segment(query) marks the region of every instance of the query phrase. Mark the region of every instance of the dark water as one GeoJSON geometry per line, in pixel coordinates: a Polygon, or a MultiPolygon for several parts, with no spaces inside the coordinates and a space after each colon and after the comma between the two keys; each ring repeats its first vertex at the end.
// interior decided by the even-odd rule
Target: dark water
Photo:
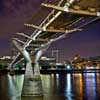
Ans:
{"type": "Polygon", "coordinates": [[[44,96],[40,98],[34,97],[30,97],[22,98],[20,97],[23,83],[24,76],[22,75],[13,76],[7,75],[0,76],[0,100],[100,100],[100,74],[92,73],[87,73],[83,74],[67,74],[63,75],[57,74],[45,75],[41,75],[42,82],[44,94],[44,96]]]}

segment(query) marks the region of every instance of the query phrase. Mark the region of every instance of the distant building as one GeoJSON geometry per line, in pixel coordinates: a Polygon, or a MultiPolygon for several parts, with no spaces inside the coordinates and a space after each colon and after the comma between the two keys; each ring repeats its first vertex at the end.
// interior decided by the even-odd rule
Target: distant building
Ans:
{"type": "Polygon", "coordinates": [[[77,69],[86,68],[97,68],[97,65],[99,69],[100,67],[100,56],[91,57],[87,58],[83,58],[78,54],[77,56],[76,54],[72,62],[73,68],[77,69]]]}
{"type": "Polygon", "coordinates": [[[56,59],[54,58],[41,57],[40,61],[39,62],[40,67],[43,69],[47,69],[53,67],[55,67],[56,61],[56,59]]]}
{"type": "Polygon", "coordinates": [[[12,57],[10,56],[1,56],[0,59],[0,69],[3,68],[9,67],[8,66],[12,60],[12,57]]]}
{"type": "Polygon", "coordinates": [[[0,59],[12,59],[12,57],[10,56],[1,56],[0,59]]]}

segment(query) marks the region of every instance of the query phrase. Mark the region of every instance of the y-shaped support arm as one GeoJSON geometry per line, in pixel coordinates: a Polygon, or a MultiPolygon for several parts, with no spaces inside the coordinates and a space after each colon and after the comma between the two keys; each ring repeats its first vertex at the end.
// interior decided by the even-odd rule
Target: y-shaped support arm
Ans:
{"type": "Polygon", "coordinates": [[[12,41],[14,45],[17,49],[23,56],[26,62],[26,70],[25,75],[29,76],[29,77],[33,76],[32,66],[31,62],[32,63],[29,53],[25,50],[27,49],[21,47],[16,40],[12,40],[12,41]]]}
{"type": "Polygon", "coordinates": [[[36,75],[40,74],[39,65],[39,61],[42,55],[48,48],[51,44],[51,43],[56,41],[60,39],[65,37],[65,35],[61,35],[63,36],[60,36],[57,38],[52,39],[45,44],[40,47],[39,50],[38,49],[35,57],[35,60],[34,73],[36,75]]]}

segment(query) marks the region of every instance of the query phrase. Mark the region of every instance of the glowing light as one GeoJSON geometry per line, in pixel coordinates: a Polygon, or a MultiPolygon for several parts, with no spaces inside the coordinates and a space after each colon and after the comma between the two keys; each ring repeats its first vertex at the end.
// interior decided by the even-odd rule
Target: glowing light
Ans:
{"type": "Polygon", "coordinates": [[[67,69],[71,69],[71,66],[69,65],[67,65],[67,69]]]}
{"type": "Polygon", "coordinates": [[[59,78],[59,74],[56,74],[56,78],[59,78]]]}

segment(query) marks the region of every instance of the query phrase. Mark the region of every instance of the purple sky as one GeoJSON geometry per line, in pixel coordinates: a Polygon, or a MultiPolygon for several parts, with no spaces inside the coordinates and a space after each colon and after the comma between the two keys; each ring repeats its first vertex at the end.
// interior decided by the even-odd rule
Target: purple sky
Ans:
{"type": "MultiPolygon", "coordinates": [[[[11,52],[11,36],[12,38],[14,33],[19,32],[24,29],[24,23],[29,21],[33,18],[35,21],[35,17],[32,17],[37,11],[39,8],[40,3],[44,0],[0,0],[0,55],[9,55],[11,52]]],[[[83,31],[81,32],[76,33],[78,34],[73,34],[67,37],[52,44],[53,45],[49,48],[52,49],[59,49],[59,56],[64,55],[64,60],[67,56],[67,58],[71,58],[73,54],[74,55],[76,54],[74,53],[79,53],[83,56],[100,56],[100,21],[91,25],[83,31]]]]}
{"type": "Polygon", "coordinates": [[[0,55],[9,55],[7,54],[11,53],[10,47],[11,45],[11,36],[12,38],[14,33],[15,35],[15,33],[20,31],[24,29],[24,23],[28,22],[36,12],[39,8],[40,4],[43,0],[28,0],[30,1],[26,0],[0,0],[0,52],[1,50],[0,55]]]}

